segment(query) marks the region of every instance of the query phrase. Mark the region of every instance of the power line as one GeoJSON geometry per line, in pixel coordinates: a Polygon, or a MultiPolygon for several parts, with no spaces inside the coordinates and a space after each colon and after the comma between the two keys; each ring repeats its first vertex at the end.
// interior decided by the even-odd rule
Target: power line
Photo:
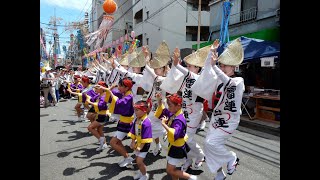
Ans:
{"type": "MultiPolygon", "coordinates": [[[[47,37],[53,37],[55,36],[48,35],[44,35],[47,37]]],[[[66,38],[70,39],[70,37],[59,37],[59,39],[62,38],[66,38]]]]}
{"type": "MultiPolygon", "coordinates": [[[[40,24],[48,25],[49,26],[53,26],[53,24],[48,23],[50,24],[46,23],[40,22],[40,24]]],[[[68,27],[72,25],[54,25],[57,26],[64,27],[68,27]]],[[[81,25],[85,24],[83,23],[81,24],[79,25],[81,25]]]]}
{"type": "Polygon", "coordinates": [[[83,11],[89,0],[87,0],[79,15],[76,19],[76,21],[80,21],[79,20],[81,17],[81,15],[83,11]]]}
{"type": "MultiPolygon", "coordinates": [[[[191,13],[187,13],[190,14],[197,22],[198,20],[198,18],[194,17],[191,13]]],[[[177,1],[180,5],[182,7],[187,11],[187,9],[178,1],[177,1]]],[[[182,1],[187,2],[187,1],[182,0],[182,1]]],[[[202,27],[201,21],[200,24],[202,27]]]]}
{"type": "MultiPolygon", "coordinates": [[[[162,11],[168,7],[177,0],[172,0],[174,1],[169,2],[165,5],[162,7],[157,11],[150,15],[149,18],[145,19],[142,23],[146,22],[155,26],[159,28],[161,28],[168,31],[169,32],[176,33],[174,34],[182,35],[181,33],[175,32],[170,30],[157,25],[147,21],[150,19],[156,17],[156,15],[160,13],[162,11]]],[[[137,1],[136,2],[136,3],[130,7],[127,11],[114,22],[113,25],[121,19],[119,18],[121,18],[127,13],[139,2],[141,1],[139,0],[137,1]]],[[[109,41],[107,43],[111,42],[113,41],[109,41]]],[[[183,36],[185,36],[184,34],[183,36]]]]}
{"type": "MultiPolygon", "coordinates": [[[[141,1],[139,0],[137,0],[135,3],[135,4],[134,4],[123,14],[115,21],[114,20],[113,25],[117,23],[120,19],[130,11],[135,5],[141,1]]],[[[122,5],[123,5],[123,4],[122,3],[122,5]]],[[[121,7],[121,6],[120,5],[120,7],[121,7]]]]}
{"type": "Polygon", "coordinates": [[[148,18],[144,20],[148,20],[154,17],[155,17],[155,15],[159,14],[161,11],[165,9],[173,3],[178,1],[176,0],[172,0],[174,1],[169,2],[165,5],[159,9],[155,12],[150,15],[149,18],[148,18]]]}
{"type": "Polygon", "coordinates": [[[185,34],[184,34],[170,30],[166,28],[160,26],[156,24],[152,23],[148,21],[145,21],[145,22],[157,27],[172,33],[176,33],[174,34],[180,35],[184,37],[185,37],[185,34]]]}

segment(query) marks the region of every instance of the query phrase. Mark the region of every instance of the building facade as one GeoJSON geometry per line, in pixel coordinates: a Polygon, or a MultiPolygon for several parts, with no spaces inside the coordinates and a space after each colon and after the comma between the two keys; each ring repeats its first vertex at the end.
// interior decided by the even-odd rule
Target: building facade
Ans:
{"type": "MultiPolygon", "coordinates": [[[[177,45],[180,49],[191,48],[192,44],[197,43],[198,21],[198,0],[179,1],[173,0],[164,0],[160,1],[148,0],[133,0],[133,29],[135,32],[137,39],[139,39],[142,45],[148,45],[150,50],[154,52],[160,43],[164,40],[172,51],[177,45]]],[[[202,0],[201,17],[201,33],[200,40],[201,42],[206,41],[209,36],[209,25],[210,21],[209,4],[209,0],[202,0]]]]}

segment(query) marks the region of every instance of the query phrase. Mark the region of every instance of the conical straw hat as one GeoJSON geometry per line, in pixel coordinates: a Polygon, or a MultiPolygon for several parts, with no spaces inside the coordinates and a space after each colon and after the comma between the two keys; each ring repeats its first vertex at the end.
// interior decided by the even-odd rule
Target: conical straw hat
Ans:
{"type": "Polygon", "coordinates": [[[132,60],[129,62],[129,66],[132,67],[144,67],[146,63],[143,52],[142,53],[142,49],[138,54],[136,51],[133,51],[133,53],[131,55],[132,60]]]}
{"type": "Polygon", "coordinates": [[[201,48],[195,52],[189,55],[184,58],[185,62],[189,63],[188,64],[200,67],[203,67],[208,54],[210,50],[210,46],[206,46],[206,47],[201,48]]]}
{"type": "Polygon", "coordinates": [[[120,58],[119,64],[124,66],[128,66],[129,64],[127,54],[128,56],[128,53],[124,53],[126,54],[121,55],[121,60],[120,58]]]}
{"type": "Polygon", "coordinates": [[[150,67],[154,69],[163,67],[167,65],[170,59],[170,51],[168,46],[163,40],[159,46],[155,53],[153,57],[150,61],[150,67]]]}
{"type": "Polygon", "coordinates": [[[244,51],[241,42],[240,38],[236,38],[238,39],[233,40],[224,50],[220,56],[218,58],[218,62],[219,62],[225,65],[236,66],[241,64],[244,58],[244,51]]]}

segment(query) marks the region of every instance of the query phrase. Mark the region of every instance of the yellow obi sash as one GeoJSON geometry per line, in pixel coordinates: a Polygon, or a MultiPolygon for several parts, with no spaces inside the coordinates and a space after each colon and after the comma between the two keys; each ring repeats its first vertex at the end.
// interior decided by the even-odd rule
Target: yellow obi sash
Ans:
{"type": "Polygon", "coordinates": [[[133,115],[129,117],[128,116],[124,116],[120,115],[120,119],[119,120],[124,123],[131,123],[133,121],[134,117],[133,115]]]}

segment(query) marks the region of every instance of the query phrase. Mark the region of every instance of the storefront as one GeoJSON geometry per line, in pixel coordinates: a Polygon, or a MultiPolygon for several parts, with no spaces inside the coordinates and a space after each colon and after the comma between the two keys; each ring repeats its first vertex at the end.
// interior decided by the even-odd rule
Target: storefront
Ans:
{"type": "MultiPolygon", "coordinates": [[[[275,41],[266,41],[262,39],[250,38],[241,36],[241,40],[244,50],[244,62],[237,68],[238,70],[237,74],[244,78],[245,90],[243,101],[242,110],[244,116],[248,116],[252,120],[256,119],[270,121],[276,123],[280,123],[280,44],[275,41]]],[[[270,39],[276,40],[277,36],[275,36],[277,29],[260,32],[252,33],[251,36],[259,37],[263,36],[270,39]]],[[[223,45],[218,49],[218,53],[221,54],[228,43],[223,45]]],[[[212,45],[211,41],[206,43],[202,43],[202,47],[206,45],[212,45]]],[[[233,40],[238,37],[232,37],[233,40]]]]}

